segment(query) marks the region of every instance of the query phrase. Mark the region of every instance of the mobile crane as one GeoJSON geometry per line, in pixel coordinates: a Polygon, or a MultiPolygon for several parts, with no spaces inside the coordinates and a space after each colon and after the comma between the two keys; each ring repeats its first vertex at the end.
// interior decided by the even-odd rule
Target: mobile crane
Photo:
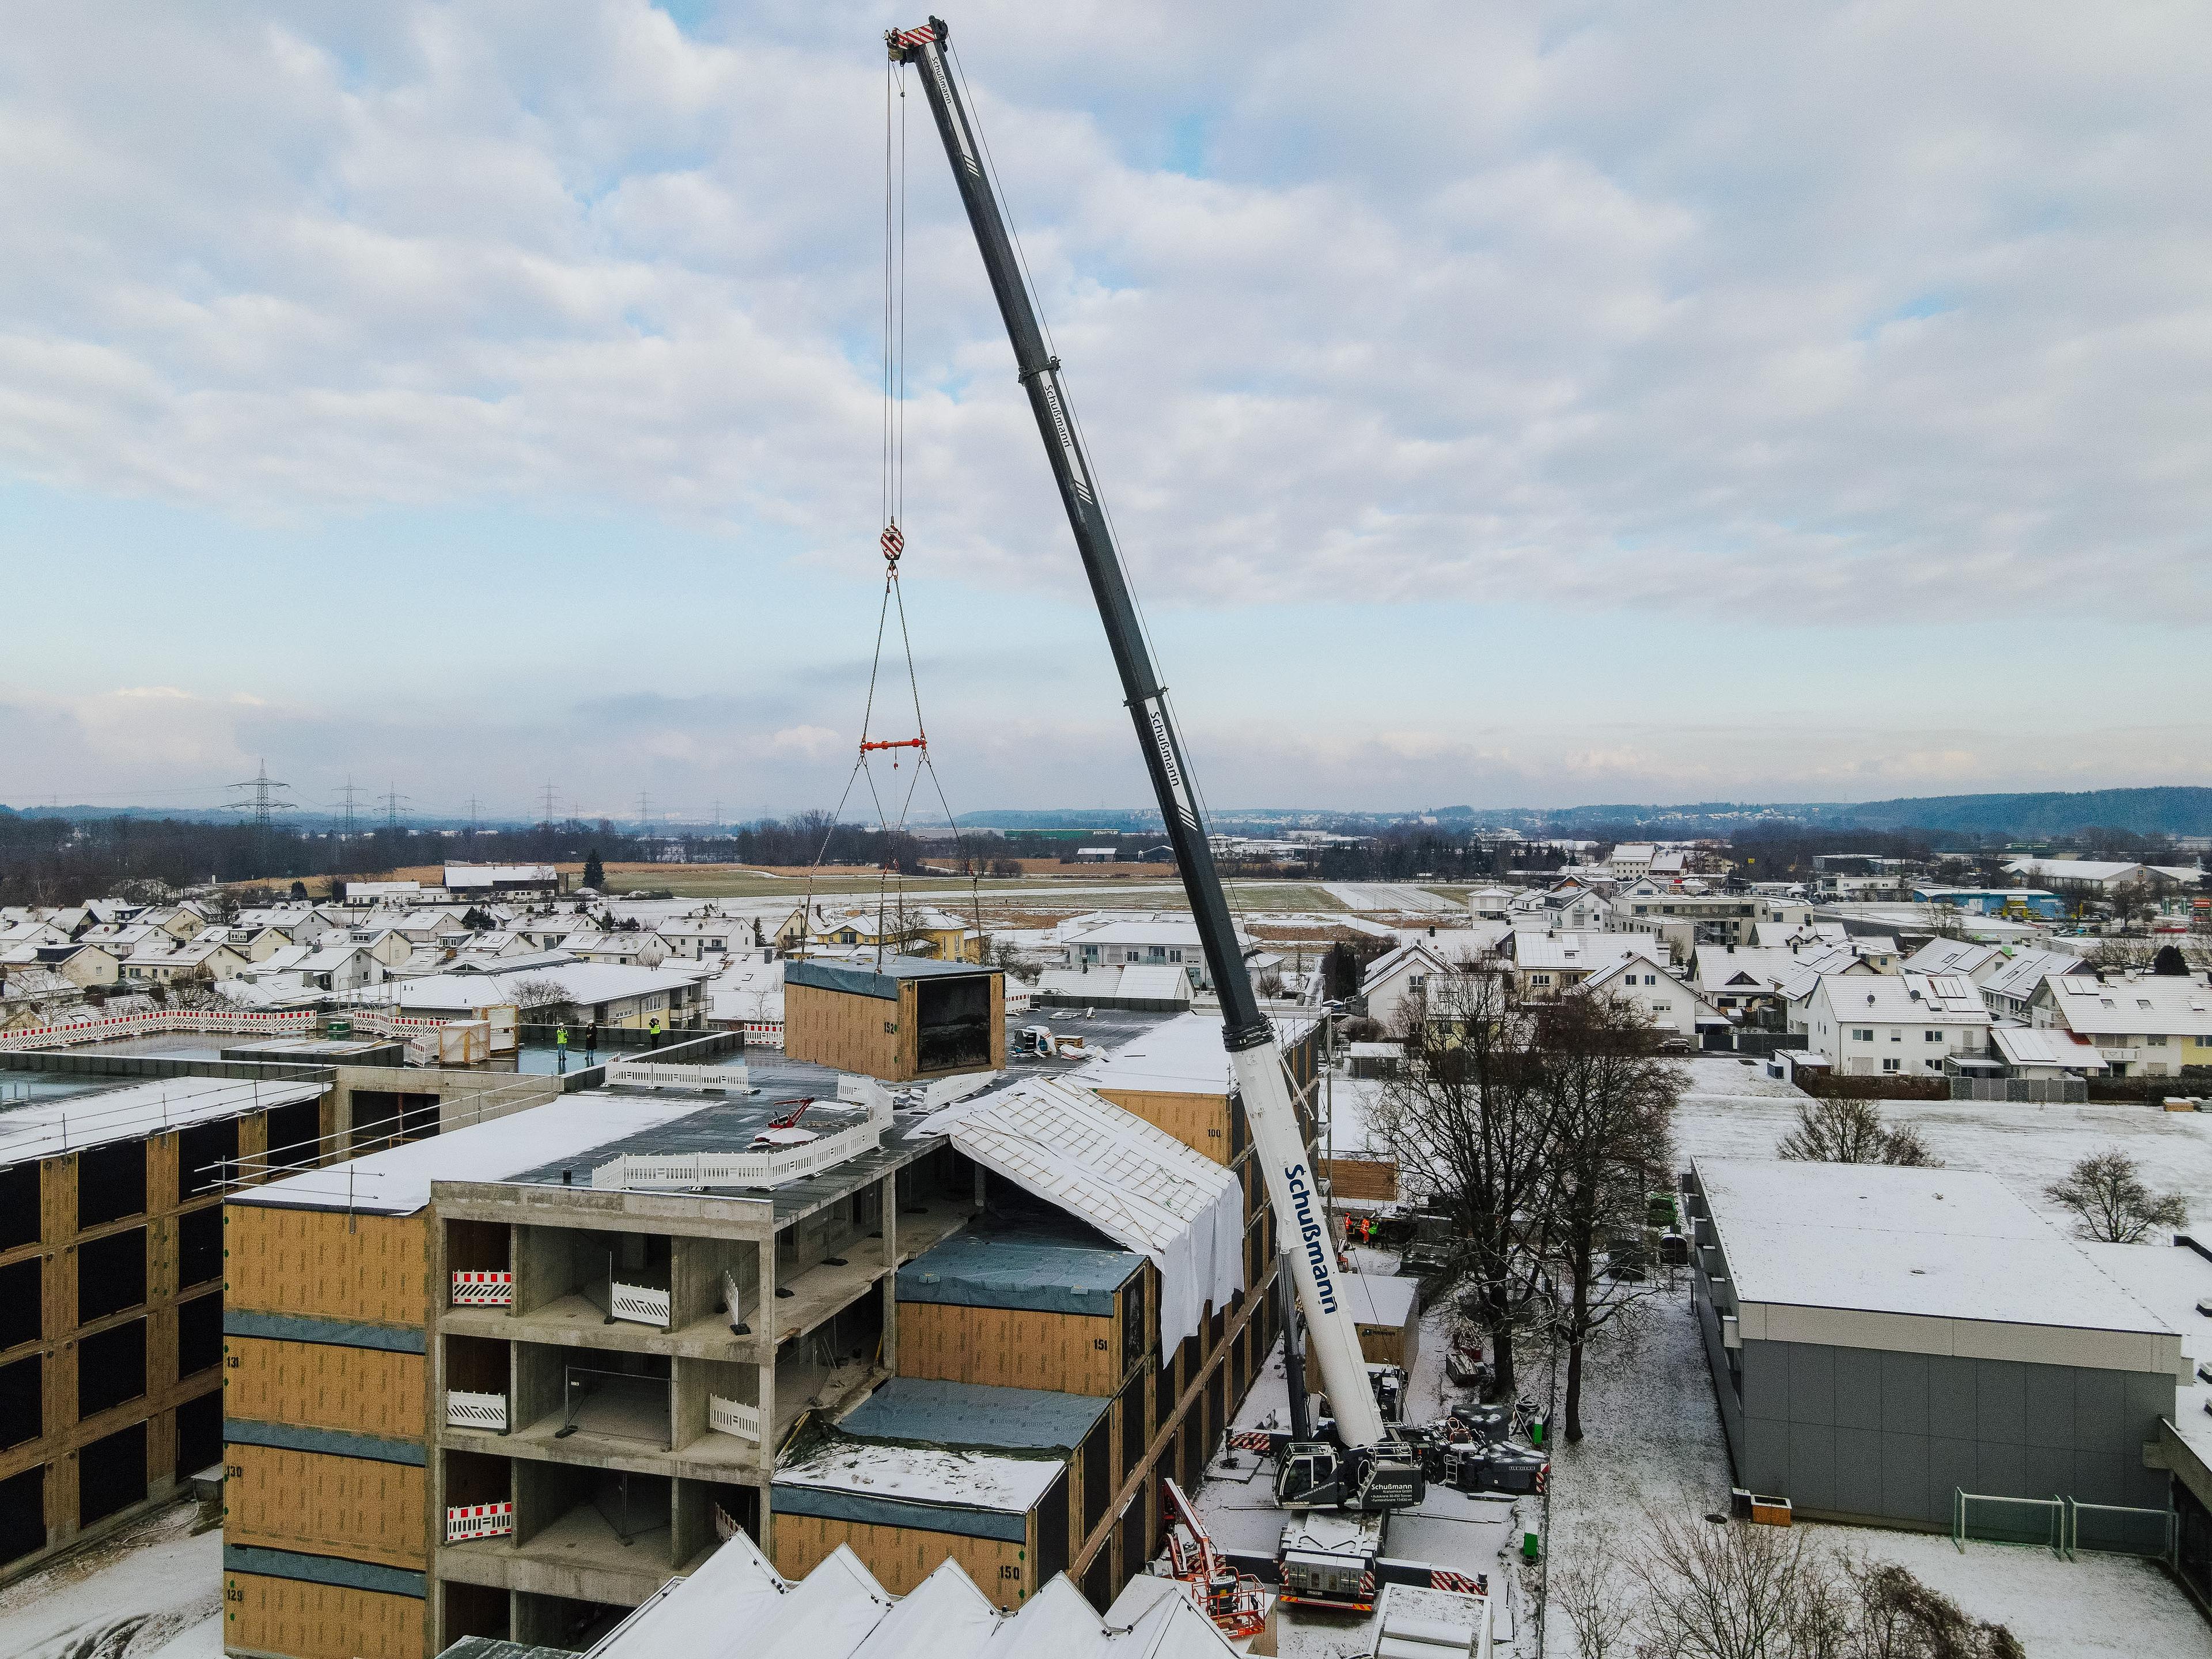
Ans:
{"type": "Polygon", "coordinates": [[[1060,377],[1059,359],[1050,353],[990,177],[987,155],[947,61],[948,26],[933,15],[926,26],[885,34],[892,60],[916,68],[1006,329],[1102,621],[1222,1009],[1224,1042],[1273,1207],[1310,1346],[1334,1413],[1337,1443],[1295,1443],[1279,1460],[1276,1496],[1284,1507],[1385,1511],[1418,1504],[1425,1492],[1420,1457],[1387,1430],[1370,1386],[1352,1315],[1339,1291],[1335,1255],[1273,1025],[1261,1012],[1237,943],[1186,758],[1135,609],[1123,564],[1060,377]]]}

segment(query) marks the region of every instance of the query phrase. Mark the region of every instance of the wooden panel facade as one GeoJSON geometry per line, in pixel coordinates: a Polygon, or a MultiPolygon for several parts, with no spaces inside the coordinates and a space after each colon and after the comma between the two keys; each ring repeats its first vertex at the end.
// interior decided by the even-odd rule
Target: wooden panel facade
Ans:
{"type": "Polygon", "coordinates": [[[387,1217],[234,1203],[226,1206],[227,1292],[228,1307],[375,1323],[424,1327],[433,1310],[428,1259],[427,1214],[387,1217]]]}
{"type": "Polygon", "coordinates": [[[787,984],[785,994],[785,1052],[788,1056],[848,1072],[888,1080],[903,1080],[911,1074],[900,1072],[899,1003],[883,999],[839,992],[812,985],[787,984]]]}
{"type": "Polygon", "coordinates": [[[233,1336],[225,1340],[226,1417],[418,1440],[424,1436],[425,1357],[420,1354],[330,1345],[233,1336]]]}
{"type": "Polygon", "coordinates": [[[887,1081],[903,1082],[969,1071],[1005,1068],[1004,975],[989,973],[989,1053],[987,1060],[972,1066],[924,1071],[921,1067],[919,1001],[922,981],[901,981],[896,1000],[787,981],[785,992],[785,1052],[791,1057],[887,1081]]]}
{"type": "Polygon", "coordinates": [[[1107,1087],[1096,1091],[1102,1097],[1161,1129],[1209,1158],[1225,1166],[1235,1160],[1228,1094],[1217,1095],[1139,1091],[1107,1087]]]}
{"type": "Polygon", "coordinates": [[[417,1598],[240,1572],[225,1573],[223,1646],[227,1652],[295,1656],[297,1659],[424,1659],[425,1638],[424,1602],[417,1598]]]}
{"type": "Polygon", "coordinates": [[[1331,1186],[1333,1197],[1341,1200],[1396,1203],[1399,1197],[1398,1166],[1394,1160],[1338,1157],[1322,1160],[1322,1168],[1331,1186]]]}
{"type": "Polygon", "coordinates": [[[420,1571],[426,1561],[425,1471],[419,1466],[234,1443],[226,1453],[224,1542],[338,1557],[420,1571]]]}
{"type": "Polygon", "coordinates": [[[898,1596],[910,1593],[948,1558],[957,1561],[977,1585],[1003,1609],[1014,1609],[1039,1587],[1030,1583],[1032,1554],[1024,1544],[939,1532],[778,1513],[773,1519],[773,1565],[786,1578],[801,1578],[841,1543],[848,1544],[889,1592],[898,1596]]]}
{"type": "Polygon", "coordinates": [[[1113,1317],[910,1302],[899,1304],[899,1372],[904,1376],[944,1381],[1102,1396],[1114,1394],[1126,1372],[1117,1294],[1113,1317]]]}

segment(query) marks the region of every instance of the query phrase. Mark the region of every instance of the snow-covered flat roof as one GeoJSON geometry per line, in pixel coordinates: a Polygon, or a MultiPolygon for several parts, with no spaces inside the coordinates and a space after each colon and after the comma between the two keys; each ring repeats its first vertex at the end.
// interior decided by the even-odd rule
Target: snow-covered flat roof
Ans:
{"type": "Polygon", "coordinates": [[[1953,1169],[1698,1159],[1693,1161],[1741,1303],[1921,1316],[1926,1318],[2172,1336],[2172,1329],[1994,1176],[1953,1169]]]}
{"type": "MultiPolygon", "coordinates": [[[[1094,1090],[1116,1089],[1135,1092],[1188,1093],[1227,1096],[1234,1087],[1230,1058],[1223,1045],[1220,1017],[1209,1010],[1167,1019],[1135,1036],[1073,1074],[1073,1080],[1094,1090]]],[[[1279,1042],[1287,1046],[1303,1039],[1316,1024],[1311,1018],[1276,1018],[1273,1022],[1279,1042]]]]}
{"type": "Polygon", "coordinates": [[[698,1096],[645,1097],[594,1091],[562,1097],[517,1113],[324,1167],[237,1194],[236,1202],[321,1209],[342,1207],[387,1215],[413,1214],[428,1204],[433,1181],[497,1182],[556,1159],[585,1152],[630,1133],[647,1130],[702,1109],[698,1096]]]}
{"type": "Polygon", "coordinates": [[[784,1507],[784,1493],[790,1488],[841,1492],[914,1504],[947,1505],[1024,1515],[1042,1498],[1065,1466],[1056,1456],[1012,1456],[986,1452],[887,1444],[866,1441],[836,1439],[798,1462],[778,1468],[775,1479],[779,1509],[784,1507]]]}
{"type": "Polygon", "coordinates": [[[0,1165],[6,1165],[317,1098],[330,1086],[315,1081],[283,1082],[184,1077],[149,1081],[59,1099],[50,1099],[0,1113],[0,1165]]]}
{"type": "Polygon", "coordinates": [[[1339,1288],[1346,1293],[1347,1304],[1357,1323],[1402,1328],[1413,1316],[1418,1304],[1418,1282],[1415,1279],[1346,1273],[1337,1275],[1339,1288]]]}

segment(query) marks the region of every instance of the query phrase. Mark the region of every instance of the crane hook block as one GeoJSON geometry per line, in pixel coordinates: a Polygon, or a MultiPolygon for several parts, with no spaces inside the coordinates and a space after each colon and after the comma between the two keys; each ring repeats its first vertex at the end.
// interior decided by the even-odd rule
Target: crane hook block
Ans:
{"type": "Polygon", "coordinates": [[[903,535],[895,522],[886,527],[879,538],[881,549],[888,562],[895,567],[903,550],[903,535]]]}

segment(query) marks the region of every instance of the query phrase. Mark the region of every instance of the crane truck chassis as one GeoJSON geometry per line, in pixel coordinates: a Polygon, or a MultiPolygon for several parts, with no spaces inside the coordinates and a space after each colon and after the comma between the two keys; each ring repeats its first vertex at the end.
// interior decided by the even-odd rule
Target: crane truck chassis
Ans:
{"type": "Polygon", "coordinates": [[[1279,1461],[1278,1499],[1286,1506],[1386,1510],[1418,1504],[1424,1490],[1420,1462],[1388,1431],[1370,1388],[1354,1320],[1337,1292],[1334,1251],[1273,1024],[1261,1013],[1241,952],[1164,687],[1156,672],[1075,416],[1026,284],[991,177],[988,155],[948,64],[949,27],[933,15],[925,27],[887,33],[884,42],[894,62],[915,66],[1002,318],[1101,618],[1224,1016],[1224,1038],[1274,1214],[1316,1363],[1334,1412],[1339,1444],[1304,1442],[1279,1461]]]}

